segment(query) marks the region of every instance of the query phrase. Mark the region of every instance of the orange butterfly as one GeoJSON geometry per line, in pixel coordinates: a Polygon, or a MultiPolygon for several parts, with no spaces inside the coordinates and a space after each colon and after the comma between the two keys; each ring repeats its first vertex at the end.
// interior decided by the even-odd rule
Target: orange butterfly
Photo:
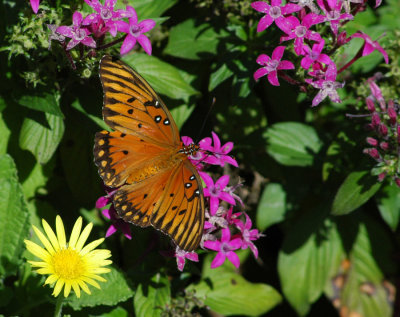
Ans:
{"type": "Polygon", "coordinates": [[[146,81],[126,64],[105,54],[100,63],[100,76],[104,93],[103,119],[114,131],[103,131],[96,133],[94,151],[95,163],[106,186],[117,189],[113,199],[114,206],[118,213],[124,220],[143,227],[152,226],[170,236],[179,247],[186,251],[193,251],[200,245],[204,224],[204,199],[201,179],[195,167],[188,159],[188,155],[195,154],[199,147],[193,144],[187,147],[183,146],[178,129],[170,113],[160,98],[146,81]]]}

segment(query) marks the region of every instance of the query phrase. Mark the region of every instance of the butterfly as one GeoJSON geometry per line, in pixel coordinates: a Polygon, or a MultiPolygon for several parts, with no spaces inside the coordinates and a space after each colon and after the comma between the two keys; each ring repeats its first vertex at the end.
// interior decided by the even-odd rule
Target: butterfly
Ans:
{"type": "Polygon", "coordinates": [[[205,212],[203,190],[200,175],[187,157],[199,151],[199,145],[183,146],[176,123],[165,105],[146,80],[126,64],[118,59],[106,55],[101,59],[99,72],[104,94],[104,102],[102,112],[104,121],[113,131],[98,131],[95,136],[94,159],[101,177],[105,185],[116,190],[113,199],[113,204],[120,217],[126,221],[142,227],[152,226],[170,236],[179,248],[186,251],[193,251],[199,246],[203,232],[205,212]]]}

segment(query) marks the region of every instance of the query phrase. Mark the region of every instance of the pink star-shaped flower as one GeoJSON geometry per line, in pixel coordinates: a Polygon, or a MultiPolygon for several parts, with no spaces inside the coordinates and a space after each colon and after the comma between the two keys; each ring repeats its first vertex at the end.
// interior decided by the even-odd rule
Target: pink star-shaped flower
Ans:
{"type": "Polygon", "coordinates": [[[318,43],[314,44],[312,50],[308,45],[304,45],[302,50],[305,57],[301,60],[301,64],[302,68],[308,70],[313,63],[318,62],[328,65],[328,64],[332,63],[332,61],[329,56],[325,54],[321,54],[322,51],[324,47],[325,42],[326,41],[322,40],[318,43]]]}
{"type": "Polygon", "coordinates": [[[112,205],[111,208],[102,210],[102,212],[103,216],[112,221],[112,223],[109,227],[107,231],[105,236],[108,237],[115,233],[117,230],[121,230],[126,238],[128,239],[132,239],[132,236],[129,224],[119,217],[116,211],[112,205]]]}
{"type": "Polygon", "coordinates": [[[81,25],[90,26],[88,25],[94,26],[92,32],[94,33],[98,33],[96,37],[98,37],[108,31],[114,38],[117,33],[117,29],[116,20],[124,18],[128,18],[132,16],[131,13],[124,10],[118,10],[114,11],[114,7],[117,0],[105,0],[104,6],[97,0],[85,0],[86,3],[93,8],[97,12],[88,15],[83,21],[81,25]]]}
{"type": "Polygon", "coordinates": [[[198,143],[201,149],[206,152],[203,162],[214,165],[219,165],[222,167],[227,163],[232,165],[238,168],[238,164],[235,159],[231,157],[228,153],[233,149],[233,142],[228,142],[221,146],[221,142],[218,136],[215,132],[212,132],[212,140],[209,136],[203,139],[198,143]]]}
{"type": "Polygon", "coordinates": [[[177,260],[177,266],[179,271],[183,271],[185,264],[185,260],[187,259],[191,261],[197,262],[199,261],[198,254],[193,251],[189,252],[186,251],[181,249],[178,246],[176,247],[175,256],[177,260]]]}
{"type": "Polygon", "coordinates": [[[329,21],[331,29],[336,36],[337,36],[339,23],[342,21],[348,20],[352,20],[354,18],[352,14],[346,13],[341,13],[343,4],[342,0],[317,0],[318,5],[320,6],[323,11],[325,15],[325,17],[324,21],[329,21]]]}
{"type": "Polygon", "coordinates": [[[239,238],[235,238],[231,240],[231,236],[229,228],[224,228],[226,229],[222,229],[221,240],[219,241],[204,241],[204,247],[218,252],[211,264],[211,268],[215,268],[221,266],[225,262],[226,258],[237,268],[238,268],[240,264],[240,260],[236,253],[232,251],[241,248],[242,244],[242,240],[239,238]]]}
{"type": "Polygon", "coordinates": [[[259,239],[261,235],[257,229],[251,229],[252,225],[252,222],[250,218],[247,214],[245,214],[246,220],[245,224],[241,221],[242,220],[236,219],[235,223],[237,227],[241,232],[242,236],[242,249],[250,248],[256,259],[258,256],[258,250],[252,241],[259,239]]]}
{"type": "Polygon", "coordinates": [[[229,175],[224,175],[221,177],[214,183],[213,179],[208,174],[204,172],[200,172],[200,175],[204,181],[207,187],[203,189],[204,197],[210,197],[210,213],[212,216],[215,215],[218,209],[220,200],[223,200],[227,202],[232,205],[235,205],[236,203],[235,199],[228,193],[223,190],[228,185],[229,181],[229,175]]]}
{"type": "Polygon", "coordinates": [[[296,17],[292,16],[287,18],[288,23],[283,31],[289,36],[281,36],[280,42],[286,41],[290,40],[295,39],[294,46],[295,51],[297,55],[301,55],[304,41],[306,39],[319,42],[322,41],[321,35],[319,33],[309,30],[310,27],[316,24],[320,23],[324,21],[324,17],[313,13],[309,13],[302,19],[301,23],[296,17]]]}
{"type": "Polygon", "coordinates": [[[350,39],[355,38],[361,38],[365,40],[363,48],[362,55],[362,56],[366,56],[372,53],[373,51],[378,50],[383,56],[386,64],[390,63],[389,62],[388,54],[387,53],[377,41],[373,41],[370,36],[360,31],[358,31],[349,37],[350,39]]]}
{"type": "MultiPolygon", "coordinates": [[[[200,150],[193,154],[189,155],[188,157],[192,164],[195,166],[197,170],[201,170],[203,167],[203,162],[207,155],[201,150],[200,150]]],[[[193,139],[187,136],[182,136],[181,139],[184,146],[188,146],[192,144],[194,144],[193,139]]]]}
{"type": "Polygon", "coordinates": [[[282,0],[271,0],[271,5],[263,1],[257,1],[252,3],[251,5],[256,11],[260,12],[265,13],[265,16],[261,18],[258,24],[257,28],[257,32],[261,32],[267,28],[275,21],[275,23],[282,31],[285,26],[286,20],[285,16],[294,12],[301,10],[301,6],[291,3],[281,6],[282,0]]]}
{"type": "Polygon", "coordinates": [[[123,21],[116,21],[117,26],[117,30],[127,34],[127,36],[124,41],[121,47],[120,51],[121,55],[127,54],[134,46],[138,42],[142,46],[144,50],[147,54],[151,55],[152,49],[151,43],[149,39],[143,34],[151,30],[156,24],[155,20],[147,19],[142,21],[138,23],[138,19],[137,14],[133,7],[127,5],[127,11],[131,16],[129,19],[129,24],[123,21]]]}
{"type": "Polygon", "coordinates": [[[94,48],[97,46],[93,38],[89,37],[90,31],[86,28],[81,27],[83,19],[80,12],[76,11],[73,15],[73,27],[65,26],[61,26],[56,29],[56,32],[66,37],[72,38],[71,39],[68,44],[66,50],[70,50],[77,45],[81,43],[86,46],[94,48]]]}
{"type": "Polygon", "coordinates": [[[256,80],[263,76],[268,75],[268,80],[271,84],[275,86],[279,86],[278,75],[278,70],[291,69],[295,68],[293,63],[289,61],[285,60],[281,61],[285,48],[285,46],[279,46],[274,49],[271,58],[265,54],[261,54],[257,59],[256,62],[264,67],[257,70],[254,74],[254,79],[256,80]]]}

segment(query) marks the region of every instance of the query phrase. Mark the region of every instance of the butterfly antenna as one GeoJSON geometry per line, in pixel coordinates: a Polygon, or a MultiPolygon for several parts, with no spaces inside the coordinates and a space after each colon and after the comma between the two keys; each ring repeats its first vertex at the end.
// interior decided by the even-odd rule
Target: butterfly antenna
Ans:
{"type": "Polygon", "coordinates": [[[195,144],[197,144],[203,131],[205,127],[205,125],[207,121],[216,102],[216,98],[214,96],[210,107],[203,122],[198,134],[195,144]]]}

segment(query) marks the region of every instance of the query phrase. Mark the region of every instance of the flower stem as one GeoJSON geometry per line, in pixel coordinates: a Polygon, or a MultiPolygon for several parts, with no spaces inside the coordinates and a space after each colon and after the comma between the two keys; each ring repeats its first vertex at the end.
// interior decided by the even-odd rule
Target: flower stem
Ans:
{"type": "Polygon", "coordinates": [[[364,46],[362,46],[355,56],[346,64],[337,72],[339,74],[340,73],[351,66],[354,62],[358,60],[362,55],[362,53],[364,46]]]}
{"type": "Polygon", "coordinates": [[[57,298],[55,310],[54,315],[54,317],[59,317],[61,316],[62,308],[64,301],[64,299],[62,295],[60,294],[57,298]]]}
{"type": "Polygon", "coordinates": [[[307,89],[305,85],[298,81],[294,79],[288,75],[284,72],[280,70],[278,70],[279,77],[280,77],[290,84],[299,86],[300,91],[305,92],[307,92],[307,89]]]}
{"type": "Polygon", "coordinates": [[[96,48],[96,50],[102,50],[112,46],[118,43],[123,41],[126,38],[127,34],[122,37],[118,39],[103,45],[96,48]]]}

